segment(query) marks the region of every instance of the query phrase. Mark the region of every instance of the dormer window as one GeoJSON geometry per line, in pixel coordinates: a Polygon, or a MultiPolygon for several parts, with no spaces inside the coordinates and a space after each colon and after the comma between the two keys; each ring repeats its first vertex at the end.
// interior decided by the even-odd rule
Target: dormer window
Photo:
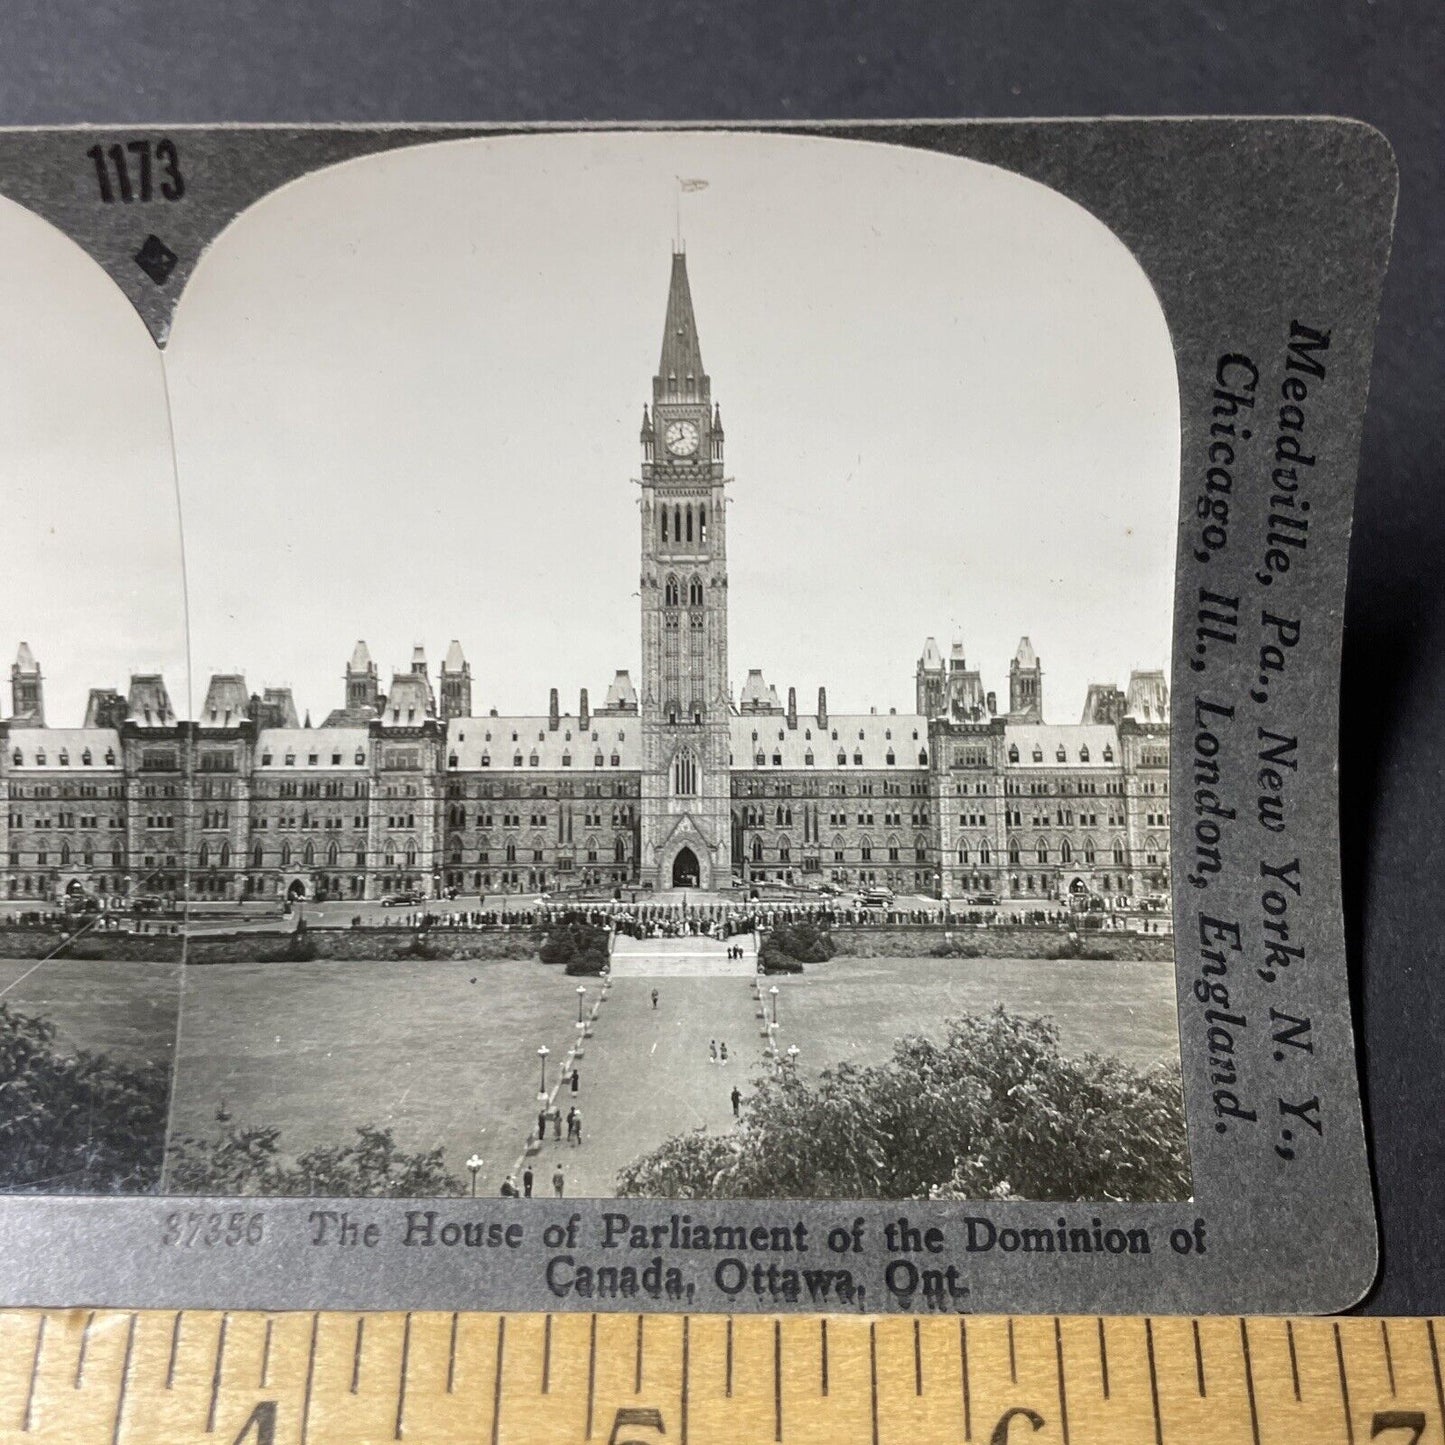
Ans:
{"type": "Polygon", "coordinates": [[[1020,760],[1019,750],[1016,744],[1011,744],[1008,751],[1008,759],[1010,763],[1017,764],[1020,760]]]}
{"type": "Polygon", "coordinates": [[[483,768],[490,768],[490,756],[489,752],[484,750],[480,758],[480,766],[483,768]]]}
{"type": "Polygon", "coordinates": [[[837,755],[837,764],[841,767],[846,766],[847,762],[847,755],[841,748],[837,755]]]}
{"type": "Polygon", "coordinates": [[[561,765],[565,768],[570,767],[572,762],[571,755],[569,750],[564,750],[561,761],[561,765]]]}
{"type": "Polygon", "coordinates": [[[339,750],[332,752],[331,759],[332,766],[339,766],[342,761],[342,756],[339,750]]]}
{"type": "Polygon", "coordinates": [[[519,736],[517,732],[513,731],[511,736],[511,740],[515,743],[519,740],[519,736]]]}
{"type": "Polygon", "coordinates": [[[620,756],[615,752],[611,754],[610,761],[610,765],[615,768],[620,766],[620,756]]]}
{"type": "Polygon", "coordinates": [[[604,756],[599,750],[595,755],[594,760],[594,768],[601,769],[604,765],[605,761],[604,756]]]}
{"type": "Polygon", "coordinates": [[[805,729],[805,741],[811,741],[811,729],[805,729]]]}
{"type": "Polygon", "coordinates": [[[775,751],[772,757],[773,766],[780,767],[782,764],[783,759],[780,751],[775,751]]]}
{"type": "Polygon", "coordinates": [[[781,728],[778,733],[778,740],[782,742],[785,738],[785,731],[781,728]]]}
{"type": "Polygon", "coordinates": [[[861,741],[865,739],[865,730],[860,728],[858,735],[859,740],[861,741]]]}
{"type": "Polygon", "coordinates": [[[810,767],[814,766],[814,755],[812,749],[808,748],[804,756],[804,763],[805,767],[810,767]]]}
{"type": "Polygon", "coordinates": [[[594,743],[598,742],[599,738],[599,734],[596,730],[592,730],[590,737],[590,741],[594,743]]]}
{"type": "Polygon", "coordinates": [[[885,740],[891,740],[891,728],[887,728],[885,731],[885,740]]]}
{"type": "Polygon", "coordinates": [[[1114,754],[1111,746],[1106,744],[1103,750],[1102,756],[1105,763],[1112,763],[1114,760],[1114,754]]]}
{"type": "Polygon", "coordinates": [[[454,769],[458,767],[459,761],[458,756],[454,751],[449,754],[448,763],[449,768],[454,769]]]}
{"type": "Polygon", "coordinates": [[[113,749],[107,749],[105,760],[107,766],[114,766],[116,761],[116,756],[113,749]]]}
{"type": "Polygon", "coordinates": [[[1080,747],[1080,763],[1086,763],[1090,762],[1090,751],[1086,744],[1080,747]]]}
{"type": "Polygon", "coordinates": [[[564,741],[571,742],[571,730],[567,728],[564,732],[564,741]]]}
{"type": "Polygon", "coordinates": [[[1036,744],[1033,750],[1032,759],[1034,763],[1042,763],[1043,759],[1043,753],[1041,747],[1036,744]]]}
{"type": "Polygon", "coordinates": [[[838,739],[838,732],[835,728],[831,733],[831,740],[836,742],[838,739]]]}
{"type": "Polygon", "coordinates": [[[90,748],[83,749],[81,759],[82,765],[88,767],[92,765],[92,754],[90,748]]]}
{"type": "Polygon", "coordinates": [[[46,766],[46,751],[42,748],[37,748],[35,755],[35,761],[38,766],[46,766]]]}
{"type": "Polygon", "coordinates": [[[1062,744],[1056,749],[1056,762],[1063,763],[1067,761],[1067,757],[1066,750],[1062,744]]]}
{"type": "Polygon", "coordinates": [[[308,766],[318,766],[318,753],[313,752],[308,755],[308,766]]]}
{"type": "Polygon", "coordinates": [[[267,767],[272,766],[273,756],[270,750],[263,750],[261,761],[262,767],[267,767]]]}
{"type": "Polygon", "coordinates": [[[920,766],[927,766],[928,762],[928,755],[926,749],[921,749],[918,756],[920,766]]]}
{"type": "Polygon", "coordinates": [[[752,741],[756,743],[759,739],[759,734],[756,729],[752,731],[751,737],[752,741]]]}
{"type": "Polygon", "coordinates": [[[69,767],[69,757],[68,750],[62,748],[58,755],[58,760],[61,767],[69,767]]]}
{"type": "Polygon", "coordinates": [[[764,767],[766,763],[766,755],[761,749],[756,753],[755,760],[756,766],[760,768],[764,767]]]}
{"type": "Polygon", "coordinates": [[[893,767],[896,763],[896,758],[893,750],[890,746],[886,754],[886,764],[893,767]]]}
{"type": "Polygon", "coordinates": [[[529,754],[529,766],[534,768],[539,765],[539,754],[534,750],[529,754]]]}
{"type": "Polygon", "coordinates": [[[854,766],[862,766],[863,762],[863,757],[860,750],[855,750],[853,757],[854,766]]]}
{"type": "Polygon", "coordinates": [[[295,766],[296,756],[294,752],[288,750],[284,758],[284,762],[285,766],[290,767],[295,766]]]}
{"type": "Polygon", "coordinates": [[[513,766],[519,768],[523,765],[523,758],[520,752],[514,753],[513,766]]]}
{"type": "Polygon", "coordinates": [[[23,766],[23,755],[20,749],[16,748],[12,754],[12,764],[17,768],[23,766]]]}

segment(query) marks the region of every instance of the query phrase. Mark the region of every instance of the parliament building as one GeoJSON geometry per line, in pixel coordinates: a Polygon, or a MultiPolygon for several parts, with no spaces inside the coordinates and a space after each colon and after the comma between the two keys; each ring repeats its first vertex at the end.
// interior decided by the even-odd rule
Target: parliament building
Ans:
{"type": "Polygon", "coordinates": [[[545,714],[506,717],[475,708],[470,664],[453,640],[434,682],[422,648],[386,685],[363,641],[346,664],[344,701],[317,726],[301,724],[289,688],[252,692],[241,674],[213,675],[198,717],[179,718],[160,675],[132,676],[128,689],[92,688],[81,728],[48,726],[41,666],[24,643],[11,670],[11,718],[0,723],[0,893],[11,900],[174,893],[195,899],[376,898],[403,891],[485,893],[555,890],[727,890],[735,881],[872,886],[949,898],[1101,899],[1107,907],[1155,900],[1169,889],[1169,705],[1162,669],[1090,686],[1078,724],[1046,723],[1042,662],[1025,636],[1010,665],[1005,706],[954,642],[947,656],[930,637],[918,661],[912,712],[832,713],[824,688],[806,711],[752,670],[736,693],[729,680],[727,498],[722,417],[701,357],[684,255],[673,254],[661,358],[640,428],[640,682],[619,670],[598,706],[581,688],[575,712],[563,711],[554,688],[545,714]]]}

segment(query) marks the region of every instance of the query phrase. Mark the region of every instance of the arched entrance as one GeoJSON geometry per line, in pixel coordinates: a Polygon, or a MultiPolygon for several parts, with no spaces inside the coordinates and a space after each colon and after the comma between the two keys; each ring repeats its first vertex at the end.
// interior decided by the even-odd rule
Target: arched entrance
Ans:
{"type": "Polygon", "coordinates": [[[294,878],[286,889],[286,898],[291,901],[307,899],[308,891],[305,881],[299,878],[294,878]]]}
{"type": "Polygon", "coordinates": [[[677,888],[697,888],[700,884],[700,866],[696,855],[690,847],[684,846],[674,858],[672,870],[672,887],[677,888]]]}

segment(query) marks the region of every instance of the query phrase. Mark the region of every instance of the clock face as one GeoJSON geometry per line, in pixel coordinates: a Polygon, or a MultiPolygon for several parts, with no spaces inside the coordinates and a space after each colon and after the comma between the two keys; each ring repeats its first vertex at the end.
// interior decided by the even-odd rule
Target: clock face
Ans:
{"type": "Polygon", "coordinates": [[[697,426],[689,420],[672,421],[666,428],[665,438],[668,451],[673,455],[685,457],[693,455],[697,449],[699,437],[697,426]]]}

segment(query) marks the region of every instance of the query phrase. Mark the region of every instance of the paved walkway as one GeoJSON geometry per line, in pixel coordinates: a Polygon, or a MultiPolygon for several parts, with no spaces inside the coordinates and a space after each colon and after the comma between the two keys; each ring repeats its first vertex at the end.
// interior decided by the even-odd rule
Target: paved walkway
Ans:
{"type": "Polygon", "coordinates": [[[620,933],[615,938],[611,961],[612,979],[655,977],[726,977],[751,978],[756,972],[757,945],[755,935],[739,935],[724,942],[703,936],[664,937],[639,939],[620,933]],[[740,948],[741,957],[728,958],[730,948],[740,948]]]}
{"type": "Polygon", "coordinates": [[[580,1087],[575,1097],[565,1088],[556,1097],[564,1115],[574,1102],[583,1115],[583,1144],[579,1147],[549,1138],[540,1153],[529,1156],[536,1194],[551,1194],[554,1167],[561,1162],[568,1196],[607,1197],[613,1194],[618,1170],[672,1136],[706,1128],[714,1133],[731,1131],[734,1123],[729,1095],[735,1084],[748,1096],[753,1078],[761,1069],[764,1045],[748,980],[740,977],[618,978],[614,967],[613,983],[578,1067],[580,1087]],[[729,1062],[709,1063],[709,1041],[727,1042],[729,1062]],[[660,994],[655,1010],[650,1000],[653,988],[660,994]]]}

